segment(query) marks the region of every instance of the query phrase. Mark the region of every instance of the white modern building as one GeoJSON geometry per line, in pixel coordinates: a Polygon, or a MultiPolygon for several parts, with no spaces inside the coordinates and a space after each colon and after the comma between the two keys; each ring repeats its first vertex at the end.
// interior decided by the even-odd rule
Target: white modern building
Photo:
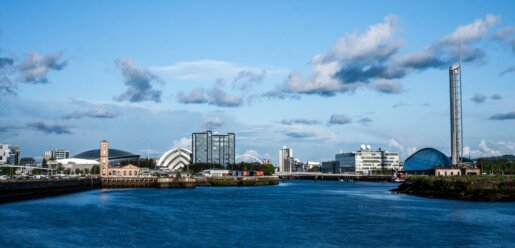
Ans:
{"type": "Polygon", "coordinates": [[[0,144],[0,164],[7,164],[16,165],[20,164],[20,147],[19,145],[7,144],[0,144]]]}
{"type": "Polygon", "coordinates": [[[94,166],[99,166],[99,162],[95,160],[91,160],[75,158],[67,158],[65,159],[54,160],[49,162],[48,163],[49,167],[57,169],[59,165],[63,166],[65,169],[69,169],[73,170],[78,169],[90,169],[94,166]]]}
{"type": "Polygon", "coordinates": [[[283,148],[279,150],[278,168],[280,173],[291,173],[292,171],[292,166],[294,162],[293,151],[291,148],[287,148],[286,146],[283,146],[283,148]]]}
{"type": "Polygon", "coordinates": [[[372,171],[377,170],[398,170],[400,165],[400,157],[398,152],[391,152],[380,149],[373,151],[369,145],[361,145],[359,150],[355,152],[335,154],[335,160],[339,162],[339,168],[340,172],[355,172],[359,174],[368,174],[372,171]]]}
{"type": "Polygon", "coordinates": [[[47,161],[52,160],[58,160],[65,159],[69,158],[69,151],[65,149],[56,149],[49,151],[45,151],[44,156],[44,157],[47,161]]]}
{"type": "Polygon", "coordinates": [[[190,150],[183,148],[173,148],[162,155],[159,159],[157,163],[157,166],[161,168],[165,168],[171,170],[176,170],[181,169],[191,163],[191,159],[192,153],[190,150]]]}

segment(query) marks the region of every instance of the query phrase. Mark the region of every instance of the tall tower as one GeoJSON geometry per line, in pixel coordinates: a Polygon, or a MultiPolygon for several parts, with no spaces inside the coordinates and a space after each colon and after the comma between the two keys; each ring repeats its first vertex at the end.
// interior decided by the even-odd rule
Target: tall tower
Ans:
{"type": "Polygon", "coordinates": [[[108,175],[109,159],[108,154],[109,156],[109,142],[105,140],[102,140],[100,143],[100,177],[107,177],[108,175]]]}
{"type": "Polygon", "coordinates": [[[452,164],[456,165],[461,163],[463,146],[462,127],[462,105],[461,82],[461,65],[454,65],[449,68],[450,92],[450,113],[451,135],[451,156],[452,164]]]}
{"type": "Polygon", "coordinates": [[[278,162],[279,172],[285,173],[287,172],[291,173],[293,160],[293,150],[290,148],[285,147],[287,146],[283,146],[283,148],[279,150],[279,158],[278,162]]]}

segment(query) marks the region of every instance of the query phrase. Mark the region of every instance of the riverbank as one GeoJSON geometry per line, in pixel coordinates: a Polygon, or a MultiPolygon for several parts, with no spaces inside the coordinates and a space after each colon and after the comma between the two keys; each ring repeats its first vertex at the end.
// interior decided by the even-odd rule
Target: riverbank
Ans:
{"type": "Polygon", "coordinates": [[[203,187],[242,186],[258,186],[275,185],[279,184],[279,178],[275,176],[245,177],[238,176],[229,176],[225,177],[186,178],[177,179],[173,178],[139,177],[118,177],[96,178],[78,179],[56,180],[34,180],[12,181],[0,182],[0,203],[60,195],[101,188],[194,188],[198,186],[203,187]]]}
{"type": "Polygon", "coordinates": [[[433,198],[479,201],[515,201],[515,176],[463,176],[447,177],[425,176],[409,176],[406,181],[397,188],[391,191],[419,196],[433,198]]]}

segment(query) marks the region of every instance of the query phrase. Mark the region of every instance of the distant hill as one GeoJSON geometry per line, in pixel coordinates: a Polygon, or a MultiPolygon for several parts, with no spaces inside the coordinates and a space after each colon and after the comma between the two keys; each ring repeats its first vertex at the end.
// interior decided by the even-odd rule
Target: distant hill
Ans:
{"type": "Polygon", "coordinates": [[[477,160],[476,161],[480,159],[487,160],[495,160],[506,159],[510,161],[515,161],[515,155],[504,155],[500,156],[495,156],[489,157],[477,158],[473,160],[477,160]]]}

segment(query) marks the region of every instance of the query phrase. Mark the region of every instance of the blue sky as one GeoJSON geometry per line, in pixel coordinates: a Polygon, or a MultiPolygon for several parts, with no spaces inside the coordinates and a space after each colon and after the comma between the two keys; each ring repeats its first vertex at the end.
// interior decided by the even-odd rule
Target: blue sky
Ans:
{"type": "Polygon", "coordinates": [[[237,133],[237,154],[248,153],[277,161],[277,150],[284,145],[294,148],[294,156],[303,160],[318,161],[334,158],[334,152],[356,150],[361,143],[401,152],[403,159],[418,148],[434,147],[449,155],[449,96],[447,67],[458,61],[460,46],[463,63],[463,101],[465,154],[475,157],[515,153],[515,22],[513,12],[515,5],[512,1],[435,1],[427,2],[399,1],[138,1],[0,1],[0,129],[0,143],[21,144],[23,156],[41,157],[44,151],[53,148],[67,148],[74,154],[97,147],[100,140],[109,139],[112,147],[145,154],[148,142],[153,156],[158,156],[171,147],[188,145],[191,132],[207,130],[237,133]]]}

